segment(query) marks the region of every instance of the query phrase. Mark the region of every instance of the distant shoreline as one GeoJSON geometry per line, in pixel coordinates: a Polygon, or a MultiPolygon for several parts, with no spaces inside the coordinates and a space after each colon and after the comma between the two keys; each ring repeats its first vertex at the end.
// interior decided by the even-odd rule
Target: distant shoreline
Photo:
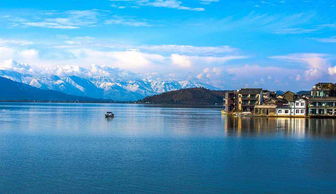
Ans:
{"type": "Polygon", "coordinates": [[[9,101],[7,100],[3,101],[5,100],[0,100],[0,103],[74,103],[72,104],[81,103],[134,103],[132,102],[124,102],[108,101],[50,101],[48,100],[44,101],[38,100],[40,101],[28,100],[17,100],[9,101]]]}
{"type": "Polygon", "coordinates": [[[135,104],[140,104],[144,105],[148,107],[165,107],[182,108],[216,108],[220,109],[224,107],[221,105],[205,105],[197,104],[199,105],[195,104],[157,104],[141,103],[137,103],[135,104]]]}
{"type": "Polygon", "coordinates": [[[76,102],[72,101],[34,101],[26,100],[28,101],[23,100],[19,101],[1,101],[0,99],[0,103],[51,103],[49,104],[58,103],[77,104],[83,103],[84,104],[91,104],[89,103],[96,104],[113,104],[111,103],[118,104],[134,104],[143,105],[147,107],[164,107],[183,108],[217,108],[219,109],[223,107],[222,105],[201,105],[193,104],[195,105],[189,104],[153,104],[147,103],[129,102],[109,101],[80,101],[76,102]]]}

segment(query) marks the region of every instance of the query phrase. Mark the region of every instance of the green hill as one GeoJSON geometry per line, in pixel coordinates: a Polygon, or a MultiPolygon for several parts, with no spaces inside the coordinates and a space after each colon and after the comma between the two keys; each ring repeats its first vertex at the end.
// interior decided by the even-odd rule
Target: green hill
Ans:
{"type": "Polygon", "coordinates": [[[191,88],[189,89],[183,89],[175,91],[167,92],[161,94],[148,97],[145,98],[139,101],[137,102],[139,103],[154,104],[161,104],[182,105],[222,105],[223,103],[224,91],[216,91],[210,90],[203,88],[191,88]]]}

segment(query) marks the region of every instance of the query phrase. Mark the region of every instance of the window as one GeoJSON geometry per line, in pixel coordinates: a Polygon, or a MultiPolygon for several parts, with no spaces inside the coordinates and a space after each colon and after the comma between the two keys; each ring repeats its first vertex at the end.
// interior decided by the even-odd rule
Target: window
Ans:
{"type": "Polygon", "coordinates": [[[304,106],[304,103],[301,103],[301,106],[304,106]]]}
{"type": "Polygon", "coordinates": [[[316,113],[317,115],[317,110],[316,109],[312,109],[311,108],[310,113],[315,115],[316,113]]]}
{"type": "Polygon", "coordinates": [[[282,110],[278,110],[278,113],[282,113],[282,110]]]}
{"type": "Polygon", "coordinates": [[[299,103],[297,101],[296,106],[299,106],[299,103]]]}
{"type": "Polygon", "coordinates": [[[301,113],[304,114],[304,110],[301,110],[301,113]]]}
{"type": "Polygon", "coordinates": [[[296,110],[296,113],[299,113],[299,110],[296,110]]]}
{"type": "Polygon", "coordinates": [[[290,112],[287,110],[285,110],[285,113],[288,114],[290,112]]]}

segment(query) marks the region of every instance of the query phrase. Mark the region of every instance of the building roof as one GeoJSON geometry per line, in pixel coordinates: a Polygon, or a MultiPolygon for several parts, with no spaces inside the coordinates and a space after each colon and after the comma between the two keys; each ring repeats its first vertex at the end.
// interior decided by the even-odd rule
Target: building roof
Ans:
{"type": "Polygon", "coordinates": [[[261,88],[243,88],[239,90],[239,93],[244,94],[259,94],[263,91],[262,90],[261,88]]]}
{"type": "Polygon", "coordinates": [[[333,85],[335,83],[327,82],[320,82],[316,84],[316,86],[319,85],[333,85]]]}
{"type": "Polygon", "coordinates": [[[336,86],[335,84],[331,83],[320,83],[316,84],[313,88],[313,90],[322,90],[320,89],[325,90],[335,90],[336,86]]]}
{"type": "Polygon", "coordinates": [[[336,97],[313,97],[308,99],[310,100],[308,101],[313,102],[311,101],[315,102],[319,102],[324,101],[322,102],[336,101],[336,97]]]}
{"type": "Polygon", "coordinates": [[[289,105],[279,105],[281,106],[277,106],[277,109],[290,109],[289,105]]]}
{"type": "Polygon", "coordinates": [[[291,91],[287,91],[283,94],[281,95],[283,96],[287,94],[295,95],[295,93],[291,91]]]}

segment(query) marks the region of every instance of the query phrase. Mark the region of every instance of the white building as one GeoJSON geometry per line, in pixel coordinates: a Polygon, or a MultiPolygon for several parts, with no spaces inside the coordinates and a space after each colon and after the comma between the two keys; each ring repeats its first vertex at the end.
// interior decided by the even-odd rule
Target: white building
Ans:
{"type": "Polygon", "coordinates": [[[307,103],[305,99],[299,99],[294,102],[291,102],[287,104],[289,105],[280,106],[282,107],[277,107],[276,111],[276,115],[279,116],[288,116],[303,117],[307,115],[307,103]]]}
{"type": "Polygon", "coordinates": [[[294,102],[293,101],[291,107],[293,108],[291,109],[292,115],[297,116],[306,116],[307,114],[307,101],[304,99],[299,99],[294,102]]]}
{"type": "Polygon", "coordinates": [[[291,107],[290,109],[289,105],[283,105],[285,106],[280,106],[276,108],[276,115],[279,116],[291,116],[291,107]]]}

